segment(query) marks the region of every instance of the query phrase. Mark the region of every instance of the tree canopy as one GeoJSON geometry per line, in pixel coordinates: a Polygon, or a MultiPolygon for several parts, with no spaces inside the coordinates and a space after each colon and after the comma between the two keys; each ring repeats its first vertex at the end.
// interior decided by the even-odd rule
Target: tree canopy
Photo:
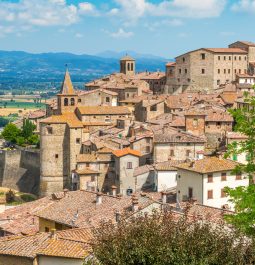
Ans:
{"type": "Polygon", "coordinates": [[[92,245],[94,258],[84,264],[117,265],[176,265],[214,265],[253,264],[255,261],[255,250],[253,240],[249,240],[245,238],[235,230],[226,229],[223,225],[219,225],[213,224],[196,219],[190,219],[187,214],[181,215],[177,219],[176,214],[169,212],[160,213],[156,212],[151,215],[141,215],[128,220],[123,220],[117,224],[108,223],[102,224],[100,228],[95,230],[95,240],[92,245]]]}

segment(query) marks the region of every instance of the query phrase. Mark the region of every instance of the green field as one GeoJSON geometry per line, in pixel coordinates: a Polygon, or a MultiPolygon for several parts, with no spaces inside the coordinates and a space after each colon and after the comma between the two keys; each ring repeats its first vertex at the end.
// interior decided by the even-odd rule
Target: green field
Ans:
{"type": "Polygon", "coordinates": [[[0,108],[13,108],[30,109],[39,109],[37,108],[43,109],[45,108],[45,104],[43,103],[25,102],[17,101],[12,101],[4,100],[6,101],[0,100],[0,108]]]}

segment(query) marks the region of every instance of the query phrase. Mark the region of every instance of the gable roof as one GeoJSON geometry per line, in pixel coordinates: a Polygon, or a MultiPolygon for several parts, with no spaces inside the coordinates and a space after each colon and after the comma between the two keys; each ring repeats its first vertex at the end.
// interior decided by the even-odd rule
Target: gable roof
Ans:
{"type": "Polygon", "coordinates": [[[131,155],[135,156],[140,157],[141,155],[140,151],[134,150],[129,148],[126,148],[122,149],[113,151],[113,155],[115,155],[117,157],[122,157],[127,155],[131,155]]]}
{"type": "Polygon", "coordinates": [[[40,121],[40,123],[53,124],[69,124],[67,125],[71,128],[83,128],[83,124],[77,117],[74,113],[63,113],[65,114],[58,115],[54,115],[44,119],[40,121]]]}
{"type": "Polygon", "coordinates": [[[80,115],[119,115],[130,114],[130,112],[128,108],[123,106],[84,106],[80,107],[77,107],[78,111],[82,114],[80,115]]]}
{"type": "Polygon", "coordinates": [[[215,157],[206,157],[206,158],[194,161],[195,162],[189,162],[177,165],[176,168],[195,172],[204,174],[205,173],[209,173],[223,171],[230,171],[234,170],[236,166],[240,164],[240,163],[230,160],[226,159],[222,159],[215,157]]]}

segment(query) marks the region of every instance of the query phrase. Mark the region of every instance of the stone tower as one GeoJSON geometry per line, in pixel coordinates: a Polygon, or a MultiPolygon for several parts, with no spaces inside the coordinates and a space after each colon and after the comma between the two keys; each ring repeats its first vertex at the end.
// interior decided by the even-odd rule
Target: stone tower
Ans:
{"type": "Polygon", "coordinates": [[[72,83],[68,69],[66,69],[66,70],[60,93],[57,95],[58,101],[58,110],[59,114],[69,113],[70,112],[74,112],[78,102],[78,96],[75,91],[73,87],[72,83]]]}
{"type": "Polygon", "coordinates": [[[131,76],[135,75],[135,60],[131,57],[127,55],[121,59],[120,62],[120,73],[127,74],[125,75],[131,76]]]}

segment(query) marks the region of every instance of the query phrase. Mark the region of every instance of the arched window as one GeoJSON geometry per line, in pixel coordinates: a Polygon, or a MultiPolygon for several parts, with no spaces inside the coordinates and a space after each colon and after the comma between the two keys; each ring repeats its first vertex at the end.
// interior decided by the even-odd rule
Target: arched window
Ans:
{"type": "Polygon", "coordinates": [[[68,106],[68,98],[65,98],[64,101],[64,106],[68,106]]]}
{"type": "Polygon", "coordinates": [[[130,71],[130,63],[128,63],[128,71],[130,71]]]}
{"type": "Polygon", "coordinates": [[[135,70],[134,69],[134,65],[135,64],[131,63],[131,71],[135,70]]]}
{"type": "Polygon", "coordinates": [[[75,104],[75,99],[73,98],[71,98],[70,102],[71,100],[71,106],[74,106],[75,104]]]}

